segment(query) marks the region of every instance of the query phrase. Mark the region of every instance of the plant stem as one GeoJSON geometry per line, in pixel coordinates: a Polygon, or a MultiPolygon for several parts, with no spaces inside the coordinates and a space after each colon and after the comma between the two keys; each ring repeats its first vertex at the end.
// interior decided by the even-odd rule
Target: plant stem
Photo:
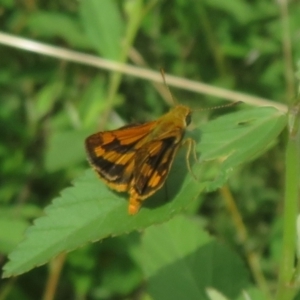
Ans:
{"type": "MultiPolygon", "coordinates": [[[[128,19],[127,26],[124,38],[122,42],[123,46],[120,52],[118,62],[125,63],[129,54],[130,48],[131,48],[139,28],[141,21],[144,16],[143,11],[143,3],[141,0],[137,0],[128,12],[128,19]]],[[[122,73],[118,72],[114,72],[110,75],[109,84],[107,98],[108,108],[104,113],[102,117],[102,127],[106,123],[113,105],[114,100],[122,78],[122,73]]]]}
{"type": "Polygon", "coordinates": [[[50,266],[50,272],[49,277],[47,281],[46,286],[43,297],[43,300],[52,300],[55,298],[56,290],[57,292],[57,287],[61,273],[63,267],[65,262],[66,257],[67,253],[61,253],[51,261],[50,266]]]}
{"type": "Polygon", "coordinates": [[[239,242],[243,246],[244,252],[251,270],[253,276],[257,284],[264,295],[264,298],[269,300],[273,299],[268,286],[267,282],[261,269],[259,255],[253,251],[249,250],[249,247],[247,247],[247,243],[249,242],[249,238],[247,229],[244,223],[241,215],[236,205],[232,194],[230,190],[226,184],[219,190],[224,198],[226,205],[236,229],[239,242]]]}
{"type": "Polygon", "coordinates": [[[297,290],[292,286],[291,281],[293,277],[296,248],[296,220],[298,212],[299,190],[298,185],[300,172],[299,171],[299,162],[300,158],[299,143],[299,127],[300,121],[299,110],[300,106],[298,104],[290,113],[290,117],[293,118],[289,128],[289,134],[286,152],[286,156],[285,161],[286,165],[285,184],[284,211],[283,240],[282,252],[279,270],[278,290],[276,300],[289,300],[293,298],[297,290]]]}

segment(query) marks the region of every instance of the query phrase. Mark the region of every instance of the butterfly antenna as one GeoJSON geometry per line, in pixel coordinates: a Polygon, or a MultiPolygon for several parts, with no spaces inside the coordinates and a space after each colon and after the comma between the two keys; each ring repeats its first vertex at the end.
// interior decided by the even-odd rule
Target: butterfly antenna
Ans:
{"type": "MultiPolygon", "coordinates": [[[[238,101],[228,104],[216,106],[206,108],[202,108],[194,110],[192,111],[200,111],[211,110],[224,108],[233,106],[238,105],[244,102],[241,101],[238,101]]],[[[174,98],[168,85],[167,84],[165,76],[164,68],[163,70],[161,67],[160,72],[161,73],[163,80],[164,84],[168,91],[174,104],[176,105],[177,103],[176,99],[174,98]]]]}
{"type": "Polygon", "coordinates": [[[216,106],[205,108],[201,108],[193,110],[194,111],[199,111],[212,110],[225,108],[234,106],[244,103],[241,101],[237,101],[235,102],[223,105],[216,106]]]}
{"type": "Polygon", "coordinates": [[[163,79],[164,84],[167,89],[170,96],[174,105],[178,102],[176,100],[173,96],[173,94],[172,94],[170,89],[169,86],[168,86],[165,78],[165,74],[164,69],[161,68],[160,71],[161,74],[163,79]]]}

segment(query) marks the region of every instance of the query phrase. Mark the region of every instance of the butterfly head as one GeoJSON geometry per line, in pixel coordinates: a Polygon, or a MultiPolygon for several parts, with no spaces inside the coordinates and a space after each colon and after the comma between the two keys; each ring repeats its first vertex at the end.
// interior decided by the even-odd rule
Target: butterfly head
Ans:
{"type": "Polygon", "coordinates": [[[184,122],[183,126],[186,127],[191,123],[191,110],[189,107],[182,105],[178,105],[174,107],[169,113],[173,120],[174,122],[177,118],[177,120],[180,120],[184,122]]]}

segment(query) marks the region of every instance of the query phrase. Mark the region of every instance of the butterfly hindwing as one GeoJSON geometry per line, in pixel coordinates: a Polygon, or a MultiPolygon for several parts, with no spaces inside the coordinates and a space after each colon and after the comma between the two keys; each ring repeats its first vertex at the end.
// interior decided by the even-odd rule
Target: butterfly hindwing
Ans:
{"type": "Polygon", "coordinates": [[[134,174],[134,187],[138,195],[142,198],[144,198],[143,195],[151,195],[164,184],[169,172],[180,144],[181,138],[179,141],[176,136],[171,136],[158,140],[150,142],[147,146],[137,151],[136,156],[136,170],[134,174]]]}

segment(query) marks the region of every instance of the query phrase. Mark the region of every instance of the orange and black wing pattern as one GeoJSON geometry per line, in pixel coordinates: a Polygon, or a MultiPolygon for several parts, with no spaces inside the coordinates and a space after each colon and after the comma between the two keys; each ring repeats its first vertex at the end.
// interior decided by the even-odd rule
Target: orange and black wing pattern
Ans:
{"type": "Polygon", "coordinates": [[[176,141],[176,137],[171,136],[166,138],[149,142],[149,144],[141,149],[138,150],[136,154],[136,166],[134,174],[134,184],[133,186],[136,193],[141,200],[151,195],[161,187],[164,183],[167,177],[169,172],[176,153],[180,144],[176,141]]]}
{"type": "Polygon", "coordinates": [[[99,175],[106,183],[111,188],[121,192],[127,191],[130,197],[128,210],[130,214],[136,214],[141,206],[141,202],[150,196],[160,188],[162,187],[167,177],[178,149],[182,141],[186,126],[189,124],[191,111],[187,106],[178,105],[172,110],[155,121],[145,123],[126,126],[116,130],[96,133],[88,137],[85,143],[89,161],[99,175]]]}
{"type": "Polygon", "coordinates": [[[88,160],[101,178],[112,188],[118,191],[127,191],[132,180],[135,166],[135,154],[138,148],[140,148],[143,143],[144,138],[149,134],[155,124],[152,121],[144,124],[136,124],[125,126],[116,130],[111,131],[99,132],[88,137],[85,142],[86,152],[87,150],[88,160]]]}
{"type": "Polygon", "coordinates": [[[167,177],[181,140],[176,135],[168,134],[162,134],[161,139],[158,135],[156,141],[151,134],[157,122],[150,122],[143,124],[126,126],[114,131],[100,132],[89,136],[86,140],[86,148],[88,155],[88,160],[98,174],[107,184],[111,188],[121,192],[129,191],[130,196],[129,213],[133,214],[137,213],[141,205],[141,201],[147,198],[162,187],[167,177]]]}

